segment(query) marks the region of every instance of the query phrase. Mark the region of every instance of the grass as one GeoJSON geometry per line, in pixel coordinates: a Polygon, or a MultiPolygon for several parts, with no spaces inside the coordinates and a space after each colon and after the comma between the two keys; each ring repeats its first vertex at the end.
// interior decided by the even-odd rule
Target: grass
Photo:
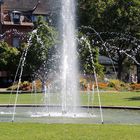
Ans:
{"type": "MultiPolygon", "coordinates": [[[[101,95],[101,99],[102,105],[107,106],[140,106],[140,92],[104,92],[106,93],[101,92],[100,97],[101,95]]],[[[87,102],[87,94],[84,94],[83,92],[82,97],[82,101],[85,105],[87,102]]],[[[94,99],[95,99],[93,104],[96,105],[100,104],[98,102],[98,96],[96,92],[94,99]]]]}
{"type": "Polygon", "coordinates": [[[30,139],[37,140],[139,140],[140,136],[140,125],[107,125],[79,124],[49,124],[29,123],[13,123],[15,124],[9,123],[0,123],[0,140],[32,140],[30,139]]]}
{"type": "MultiPolygon", "coordinates": [[[[5,123],[1,122],[0,125],[0,140],[53,140],[139,140],[140,138],[140,125],[130,125],[110,124],[106,124],[102,125],[98,124],[52,124],[30,123],[5,123]]],[[[117,92],[119,93],[107,92],[103,93],[101,93],[101,97],[102,105],[117,106],[140,106],[140,93],[138,92],[117,92]]],[[[37,96],[34,96],[30,94],[19,94],[18,103],[27,104],[39,103],[39,104],[43,102],[42,100],[43,98],[43,94],[37,94],[37,96]]],[[[9,102],[10,94],[6,94],[2,93],[4,94],[0,94],[0,104],[8,104],[9,102]]],[[[82,104],[87,106],[88,94],[84,92],[81,92],[81,96],[82,104]]],[[[94,105],[98,105],[98,97],[97,93],[95,93],[94,100],[94,105]]],[[[13,103],[15,99],[16,94],[13,94],[10,99],[10,103],[13,103]]]]}
{"type": "MultiPolygon", "coordinates": [[[[100,95],[101,95],[101,99],[102,105],[107,106],[135,106],[139,107],[140,105],[140,92],[105,92],[101,92],[100,95]]],[[[18,99],[18,104],[35,104],[33,103],[42,104],[43,102],[43,94],[37,94],[36,96],[29,94],[19,94],[18,99]]],[[[14,103],[15,97],[17,95],[13,94],[10,98],[10,94],[0,94],[0,104],[5,104],[14,103]]],[[[88,94],[85,92],[81,92],[81,99],[82,105],[87,105],[88,99],[88,94]]],[[[98,97],[97,93],[95,93],[94,98],[94,102],[89,105],[98,105],[98,97]]],[[[55,95],[56,94],[53,94],[52,98],[56,103],[55,95]]]]}
{"type": "MultiPolygon", "coordinates": [[[[17,104],[32,104],[36,103],[41,104],[42,102],[43,94],[38,94],[35,96],[34,96],[30,94],[27,94],[23,93],[25,94],[20,94],[18,95],[18,99],[17,104]]],[[[10,104],[14,103],[16,95],[17,94],[11,94],[13,95],[7,94],[0,94],[0,104],[7,104],[12,103],[10,104]]]]}

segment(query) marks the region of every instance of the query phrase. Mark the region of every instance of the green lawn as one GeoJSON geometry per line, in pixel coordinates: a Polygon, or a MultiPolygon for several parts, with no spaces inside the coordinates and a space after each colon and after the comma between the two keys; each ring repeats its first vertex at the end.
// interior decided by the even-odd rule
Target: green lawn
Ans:
{"type": "MultiPolygon", "coordinates": [[[[101,92],[100,95],[101,95],[101,99],[102,105],[107,106],[105,105],[112,106],[139,106],[140,108],[140,92],[113,92],[115,93],[107,92],[101,92]]],[[[18,104],[32,104],[36,103],[39,104],[43,103],[43,94],[39,94],[39,92],[36,96],[29,94],[19,94],[18,99],[18,104]]],[[[12,95],[10,99],[10,94],[0,94],[0,104],[5,104],[14,103],[15,98],[15,94],[12,95]]],[[[87,100],[88,102],[88,97],[87,93],[83,92],[81,92],[81,99],[82,105],[88,105],[87,100]]],[[[98,98],[97,93],[95,93],[94,98],[93,106],[94,105],[98,105],[98,98]]],[[[51,98],[56,102],[55,95],[56,94],[53,94],[54,97],[51,98]]]]}
{"type": "MultiPolygon", "coordinates": [[[[115,93],[109,92],[104,92],[106,93],[101,92],[100,94],[102,105],[107,106],[139,106],[140,108],[140,92],[113,92],[115,93]]],[[[88,99],[87,98],[87,94],[82,94],[83,98],[82,96],[82,101],[85,105],[86,104],[88,99]]],[[[99,105],[98,101],[98,97],[96,92],[94,99],[94,103],[92,104],[96,105],[99,105]]]]}
{"type": "Polygon", "coordinates": [[[13,123],[15,124],[9,123],[0,123],[0,140],[139,140],[140,138],[140,125],[106,125],[78,124],[51,124],[27,123],[13,123]]]}
{"type": "MultiPolygon", "coordinates": [[[[110,124],[103,124],[105,125],[97,124],[50,124],[30,123],[0,123],[0,140],[53,140],[139,140],[140,138],[140,125],[130,125],[110,124]]],[[[101,93],[101,97],[102,105],[119,106],[140,106],[140,92],[122,92],[120,93],[101,93]]],[[[27,104],[40,103],[38,104],[42,103],[43,94],[37,94],[36,96],[29,94],[19,94],[18,101],[18,103],[27,104]]],[[[8,104],[9,102],[10,94],[0,94],[0,104],[8,104]]],[[[88,96],[86,92],[82,93],[81,91],[81,97],[82,103],[83,105],[87,105],[88,96]]],[[[95,93],[94,101],[94,105],[98,105],[98,102],[97,93],[95,93]]],[[[16,95],[14,94],[13,94],[10,99],[10,103],[13,103],[16,95]]]]}

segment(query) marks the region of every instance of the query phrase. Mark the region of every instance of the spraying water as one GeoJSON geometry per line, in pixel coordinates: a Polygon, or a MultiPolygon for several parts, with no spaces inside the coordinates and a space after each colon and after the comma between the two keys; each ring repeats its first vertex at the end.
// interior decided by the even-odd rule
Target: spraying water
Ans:
{"type": "MultiPolygon", "coordinates": [[[[49,117],[70,117],[74,118],[81,117],[93,117],[95,116],[89,114],[89,112],[87,113],[82,112],[82,109],[79,109],[80,104],[79,101],[78,78],[79,80],[78,73],[78,68],[77,51],[77,47],[75,31],[75,25],[76,27],[75,18],[75,0],[61,0],[61,20],[62,26],[61,30],[62,36],[62,53],[60,69],[61,75],[60,73],[61,85],[61,94],[57,93],[51,93],[50,89],[53,84],[54,83],[50,83],[47,87],[45,82],[44,87],[44,100],[43,100],[46,107],[43,111],[34,113],[30,116],[33,117],[40,117],[44,116],[49,117]],[[55,106],[55,100],[53,103],[53,96],[58,96],[55,94],[59,94],[58,103],[58,104],[60,104],[55,106]]],[[[18,95],[19,85],[18,87],[15,101],[13,115],[12,120],[13,122],[15,118],[17,99],[18,99],[18,95]]],[[[19,83],[21,82],[21,76],[23,71],[24,63],[27,54],[26,50],[25,56],[21,65],[21,70],[20,74],[19,83]]],[[[41,39],[37,34],[37,29],[32,32],[35,33],[38,42],[40,42],[41,46],[41,47],[45,47],[41,39]]],[[[36,90],[35,86],[35,82],[32,88],[36,90]]],[[[87,100],[90,101],[90,99],[87,100]]]]}
{"type": "Polygon", "coordinates": [[[78,67],[76,51],[76,47],[75,28],[75,0],[62,0],[62,9],[61,13],[62,19],[62,41],[63,39],[62,48],[62,93],[62,112],[72,111],[76,111],[76,107],[79,105],[78,96],[78,70],[77,72],[78,67]]]}

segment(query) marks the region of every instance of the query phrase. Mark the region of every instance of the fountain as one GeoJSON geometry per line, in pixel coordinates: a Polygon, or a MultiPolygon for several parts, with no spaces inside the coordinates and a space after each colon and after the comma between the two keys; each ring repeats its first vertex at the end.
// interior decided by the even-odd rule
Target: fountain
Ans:
{"type": "MultiPolygon", "coordinates": [[[[81,107],[80,102],[79,96],[78,75],[78,62],[76,52],[77,46],[75,34],[75,25],[76,27],[75,18],[75,0],[61,0],[61,6],[62,4],[61,13],[61,19],[62,23],[61,24],[62,44],[61,54],[60,71],[57,75],[61,76],[57,79],[60,87],[62,88],[56,92],[52,93],[53,85],[54,83],[49,84],[47,88],[46,84],[44,87],[42,104],[38,105],[39,104],[31,105],[17,105],[18,96],[19,90],[19,84],[17,91],[14,106],[14,108],[3,108],[0,114],[3,116],[0,121],[8,121],[12,113],[12,121],[36,122],[59,123],[95,123],[104,122],[99,91],[98,86],[97,90],[99,102],[99,109],[96,109],[90,106],[91,101],[93,104],[94,96],[94,84],[92,87],[92,91],[90,91],[88,85],[88,95],[87,102],[88,102],[87,106],[81,107]],[[26,110],[28,106],[28,111],[26,110]],[[5,115],[8,116],[9,117],[5,117],[5,115]],[[55,101],[53,101],[55,97],[55,101]]],[[[108,119],[108,123],[112,122],[116,123],[118,121],[116,117],[119,113],[116,112],[116,109],[114,112],[106,110],[106,115],[108,119]],[[110,115],[112,115],[114,120],[110,120],[110,115]]],[[[26,58],[27,52],[29,48],[26,48],[23,54],[19,65],[21,67],[20,72],[20,77],[18,83],[22,82],[21,81],[21,77],[23,72],[24,63],[26,58]]],[[[36,97],[36,84],[33,80],[32,90],[34,91],[36,97]]],[[[97,85],[97,78],[94,65],[93,65],[94,73],[94,77],[96,85],[97,85]]],[[[131,120],[133,123],[133,116],[130,113],[126,112],[124,116],[128,115],[132,116],[131,120]]],[[[91,58],[92,64],[94,64],[92,53],[91,54],[91,58]]],[[[138,121],[139,119],[138,115],[135,114],[138,121]]],[[[122,122],[125,121],[125,117],[123,117],[122,122]]],[[[91,50],[89,43],[88,46],[90,52],[90,48],[91,50]]],[[[36,30],[32,32],[36,33],[36,30]]],[[[30,38],[28,44],[30,44],[30,38]]],[[[43,45],[41,42],[41,48],[43,45]]],[[[17,73],[19,70],[19,66],[18,68],[17,73]]],[[[39,42],[41,40],[38,38],[39,42]]]]}
{"type": "Polygon", "coordinates": [[[71,112],[76,112],[76,107],[79,106],[78,91],[78,69],[78,65],[76,51],[76,46],[75,27],[75,0],[62,0],[62,9],[61,14],[62,18],[62,41],[63,39],[62,48],[62,69],[61,73],[62,81],[62,89],[61,93],[62,99],[62,112],[73,111],[71,112]]]}
{"type": "MultiPolygon", "coordinates": [[[[79,79],[78,74],[78,66],[77,53],[76,55],[77,49],[76,37],[75,28],[76,25],[75,20],[75,0],[62,0],[61,3],[62,7],[61,8],[61,16],[62,26],[60,30],[61,30],[62,44],[61,55],[62,53],[61,60],[59,68],[60,66],[60,70],[59,74],[60,76],[58,79],[60,84],[58,85],[61,87],[59,91],[56,92],[58,93],[53,93],[49,92],[54,88],[52,83],[49,84],[48,87],[44,84],[43,87],[44,87],[43,94],[44,92],[43,101],[43,106],[46,106],[41,110],[43,111],[37,111],[30,114],[30,116],[34,118],[43,117],[56,117],[77,118],[84,118],[95,117],[95,116],[92,110],[90,113],[91,108],[88,108],[88,112],[83,111],[83,110],[80,106],[79,92],[78,79],[79,79]],[[54,98],[57,98],[57,102],[54,103],[53,99],[52,99],[54,95],[54,98]]],[[[27,48],[25,50],[25,54],[23,54],[23,58],[20,63],[19,65],[21,69],[19,73],[19,78],[17,91],[14,106],[12,118],[12,121],[15,121],[17,102],[18,98],[19,86],[21,82],[21,78],[26,57],[29,47],[27,48]]],[[[37,34],[37,30],[34,30],[33,33],[36,34],[37,39],[40,43],[43,49],[44,45],[42,41],[37,34]]],[[[103,124],[103,119],[101,107],[101,102],[100,104],[101,118],[103,124]]],[[[36,89],[35,85],[36,85],[34,80],[33,83],[33,89],[36,89]]],[[[43,65],[43,71],[45,71],[45,62],[43,65]]],[[[29,46],[30,46],[30,40],[29,38],[28,45],[29,46]]],[[[89,97],[91,97],[89,95],[88,100],[88,101],[90,101],[89,97]]],[[[92,96],[93,97],[94,93],[92,96]]]]}
{"type": "MultiPolygon", "coordinates": [[[[79,118],[84,118],[95,117],[95,115],[91,113],[89,112],[91,111],[85,112],[83,112],[80,106],[78,79],[79,79],[77,54],[76,55],[77,49],[76,37],[75,28],[76,25],[75,20],[75,1],[73,0],[62,0],[61,3],[62,7],[61,11],[61,15],[62,27],[59,28],[61,28],[62,40],[61,54],[62,54],[61,58],[60,67],[60,78],[58,78],[60,81],[60,85],[59,85],[61,88],[59,92],[61,93],[55,93],[55,95],[52,94],[54,93],[50,93],[50,89],[52,88],[52,83],[47,87],[49,88],[43,88],[45,89],[44,94],[44,98],[45,98],[44,102],[46,105],[45,111],[41,112],[35,112],[37,113],[30,115],[33,117],[40,117],[44,116],[55,117],[79,118]],[[54,102],[52,101],[53,96],[57,96],[57,102],[59,102],[54,104],[54,102]]],[[[103,121],[103,116],[102,118],[102,123],[103,121]]]]}

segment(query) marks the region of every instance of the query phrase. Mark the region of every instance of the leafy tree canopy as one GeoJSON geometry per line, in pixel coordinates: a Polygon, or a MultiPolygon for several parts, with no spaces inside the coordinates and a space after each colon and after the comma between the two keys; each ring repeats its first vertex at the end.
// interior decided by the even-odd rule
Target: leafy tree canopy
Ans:
{"type": "MultiPolygon", "coordinates": [[[[47,67],[46,71],[46,73],[49,68],[48,64],[49,58],[49,56],[52,50],[57,43],[57,32],[55,28],[51,26],[49,26],[47,22],[44,21],[42,17],[39,17],[36,23],[35,29],[34,29],[30,35],[28,42],[29,48],[26,61],[26,72],[31,75],[32,74],[38,71],[42,66],[43,68],[43,69],[47,67]]],[[[44,76],[42,77],[45,77],[45,73],[43,73],[44,76]]]]}
{"type": "MultiPolygon", "coordinates": [[[[78,3],[79,9],[78,11],[80,16],[79,21],[79,27],[83,26],[88,27],[88,31],[87,28],[82,28],[82,30],[81,31],[85,33],[93,43],[99,46],[100,52],[102,54],[109,56],[113,59],[118,63],[118,70],[120,70],[118,74],[118,77],[120,80],[121,76],[123,64],[127,61],[125,61],[128,57],[133,59],[134,61],[137,58],[140,51],[139,47],[140,29],[140,1],[138,0],[86,0],[79,0],[78,3]]],[[[131,62],[133,61],[128,61],[131,62]]]]}
{"type": "Polygon", "coordinates": [[[16,67],[18,60],[19,53],[20,53],[17,48],[11,47],[5,42],[0,42],[0,70],[15,72],[16,67]]]}

